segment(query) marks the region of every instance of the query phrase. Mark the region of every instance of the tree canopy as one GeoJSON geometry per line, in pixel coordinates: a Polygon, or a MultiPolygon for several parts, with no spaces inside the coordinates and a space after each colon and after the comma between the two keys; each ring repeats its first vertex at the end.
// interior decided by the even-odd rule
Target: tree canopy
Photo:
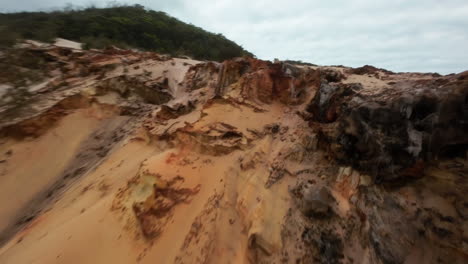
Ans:
{"type": "Polygon", "coordinates": [[[213,60],[220,61],[240,56],[254,56],[234,42],[219,34],[212,33],[190,24],[185,23],[160,11],[149,10],[140,5],[132,6],[119,6],[104,8],[91,7],[75,10],[69,7],[60,11],[42,12],[24,12],[4,14],[0,14],[0,36],[3,36],[0,45],[9,45],[17,38],[40,40],[48,42],[57,37],[83,42],[86,48],[102,48],[111,45],[123,48],[135,48],[174,55],[186,55],[198,59],[213,60]]]}

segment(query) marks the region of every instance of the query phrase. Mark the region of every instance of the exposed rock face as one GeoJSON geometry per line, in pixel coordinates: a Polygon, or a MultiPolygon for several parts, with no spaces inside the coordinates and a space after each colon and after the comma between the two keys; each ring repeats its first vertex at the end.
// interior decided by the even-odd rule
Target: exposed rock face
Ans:
{"type": "Polygon", "coordinates": [[[363,87],[359,84],[330,84],[326,82],[322,82],[312,102],[307,106],[307,111],[313,114],[313,120],[324,123],[330,123],[336,121],[340,113],[342,106],[342,102],[346,100],[346,98],[354,94],[363,87]]]}
{"type": "Polygon", "coordinates": [[[274,63],[248,58],[239,58],[239,59],[224,62],[219,75],[218,84],[216,91],[216,95],[220,96],[228,92],[227,87],[239,81],[242,96],[246,99],[262,103],[271,104],[274,100],[278,100],[283,103],[288,104],[299,104],[303,102],[306,96],[306,88],[310,88],[319,85],[320,72],[309,69],[305,70],[299,69],[292,65],[280,63],[274,63]]]}
{"type": "Polygon", "coordinates": [[[185,115],[193,111],[195,107],[195,103],[192,101],[188,101],[187,104],[177,104],[173,106],[163,105],[162,104],[161,108],[156,115],[156,119],[163,121],[167,120],[174,119],[180,116],[185,115]]]}
{"type": "Polygon", "coordinates": [[[160,105],[168,102],[172,98],[173,98],[169,90],[167,79],[162,82],[147,81],[137,78],[130,78],[123,76],[118,77],[109,79],[102,81],[98,84],[97,91],[98,94],[103,94],[107,93],[111,91],[118,93],[121,97],[129,99],[136,99],[147,103],[160,105]]]}
{"type": "Polygon", "coordinates": [[[334,82],[339,82],[346,78],[346,76],[340,71],[334,69],[326,68],[324,69],[320,69],[321,77],[322,75],[322,80],[329,83],[334,82]]]}
{"type": "Polygon", "coordinates": [[[298,104],[305,98],[305,87],[297,87],[293,75],[287,73],[287,71],[280,63],[266,65],[268,68],[263,68],[246,75],[242,81],[242,93],[245,98],[251,98],[254,100],[259,100],[260,102],[270,104],[274,99],[278,99],[281,102],[288,104],[298,104]]]}
{"type": "Polygon", "coordinates": [[[360,75],[369,74],[375,75],[376,74],[379,72],[382,72],[386,74],[394,74],[393,72],[383,69],[377,68],[373,66],[369,65],[364,65],[364,66],[353,69],[350,71],[354,74],[360,75]]]}
{"type": "Polygon", "coordinates": [[[0,225],[0,263],[74,263],[77,259],[85,263],[219,263],[220,259],[236,263],[361,263],[383,264],[406,263],[465,263],[467,259],[468,176],[468,82],[467,73],[444,76],[414,73],[393,73],[370,66],[354,69],[342,66],[293,65],[277,61],[273,63],[252,58],[239,58],[221,63],[193,61],[150,53],[116,49],[84,51],[45,45],[24,47],[6,57],[16,65],[0,74],[0,89],[7,88],[0,101],[0,225]],[[21,68],[28,74],[9,75],[21,68]]]}
{"type": "Polygon", "coordinates": [[[218,123],[214,123],[208,126],[204,126],[199,128],[192,127],[190,126],[178,131],[177,136],[178,141],[187,146],[191,146],[197,149],[202,153],[213,155],[224,155],[230,153],[235,150],[244,148],[248,145],[249,141],[245,136],[234,127],[225,123],[220,122],[218,123]]]}
{"type": "Polygon", "coordinates": [[[190,67],[184,79],[184,83],[189,91],[196,90],[205,87],[210,87],[214,89],[217,83],[216,81],[219,70],[221,66],[214,62],[208,62],[206,63],[201,63],[190,67]]]}
{"type": "Polygon", "coordinates": [[[252,59],[248,58],[238,58],[231,60],[223,62],[219,71],[218,82],[215,93],[216,96],[220,96],[224,94],[224,88],[238,81],[241,77],[244,74],[250,70],[252,59]]]}
{"type": "Polygon", "coordinates": [[[0,135],[3,136],[16,138],[37,137],[41,135],[55,124],[59,120],[66,115],[68,110],[89,107],[93,101],[91,98],[84,96],[78,94],[71,96],[60,101],[46,111],[12,124],[6,124],[0,131],[0,135]]]}
{"type": "Polygon", "coordinates": [[[329,84],[323,83],[313,100],[308,107],[308,111],[312,112],[314,120],[324,123],[336,122],[336,128],[328,138],[333,146],[333,151],[339,160],[350,163],[368,173],[372,174],[378,182],[398,180],[402,177],[423,177],[424,163],[441,155],[456,155],[457,150],[463,152],[468,141],[468,113],[467,109],[468,83],[464,81],[445,79],[431,81],[404,82],[396,84],[379,94],[373,95],[366,95],[359,92],[363,87],[358,84],[329,84]]]}
{"type": "Polygon", "coordinates": [[[320,188],[306,188],[304,191],[302,201],[301,209],[304,214],[309,217],[325,217],[330,215],[331,211],[331,205],[333,198],[329,192],[324,186],[320,188]]]}

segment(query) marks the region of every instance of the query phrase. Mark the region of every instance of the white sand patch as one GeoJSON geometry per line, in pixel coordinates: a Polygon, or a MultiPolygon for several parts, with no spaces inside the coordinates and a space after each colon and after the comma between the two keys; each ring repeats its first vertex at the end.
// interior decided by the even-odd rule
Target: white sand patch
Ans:
{"type": "Polygon", "coordinates": [[[72,41],[60,38],[56,38],[55,41],[54,45],[60,47],[75,49],[82,49],[82,43],[72,41]]]}

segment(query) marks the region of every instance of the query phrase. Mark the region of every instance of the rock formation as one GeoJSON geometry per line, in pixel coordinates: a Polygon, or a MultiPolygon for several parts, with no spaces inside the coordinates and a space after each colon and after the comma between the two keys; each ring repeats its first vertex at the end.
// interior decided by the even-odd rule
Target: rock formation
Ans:
{"type": "Polygon", "coordinates": [[[449,78],[403,81],[392,84],[380,93],[376,94],[370,94],[359,84],[333,84],[322,83],[316,95],[307,108],[313,115],[312,119],[321,123],[332,123],[333,128],[326,138],[329,142],[331,149],[337,159],[374,176],[377,182],[383,182],[397,180],[403,177],[422,177],[425,164],[441,156],[465,155],[466,146],[468,142],[468,96],[468,83],[455,76],[449,78]]]}
{"type": "Polygon", "coordinates": [[[360,68],[318,66],[264,61],[252,58],[238,58],[221,63],[205,62],[114,48],[87,51],[29,42],[2,53],[0,83],[0,263],[375,263],[465,263],[468,259],[468,180],[468,80],[466,72],[447,76],[417,73],[396,73],[366,65],[360,68]]]}

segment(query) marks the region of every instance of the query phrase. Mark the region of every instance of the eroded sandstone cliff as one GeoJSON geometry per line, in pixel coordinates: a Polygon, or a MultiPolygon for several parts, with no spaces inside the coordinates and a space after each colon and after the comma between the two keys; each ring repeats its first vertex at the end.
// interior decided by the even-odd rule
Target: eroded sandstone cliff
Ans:
{"type": "Polygon", "coordinates": [[[468,160],[468,74],[446,75],[392,72],[370,66],[360,68],[305,66],[247,58],[239,58],[221,63],[172,58],[156,54],[116,49],[82,51],[69,48],[28,43],[3,55],[2,67],[9,69],[1,75],[0,138],[0,263],[385,263],[463,263],[468,261],[468,160]]]}

